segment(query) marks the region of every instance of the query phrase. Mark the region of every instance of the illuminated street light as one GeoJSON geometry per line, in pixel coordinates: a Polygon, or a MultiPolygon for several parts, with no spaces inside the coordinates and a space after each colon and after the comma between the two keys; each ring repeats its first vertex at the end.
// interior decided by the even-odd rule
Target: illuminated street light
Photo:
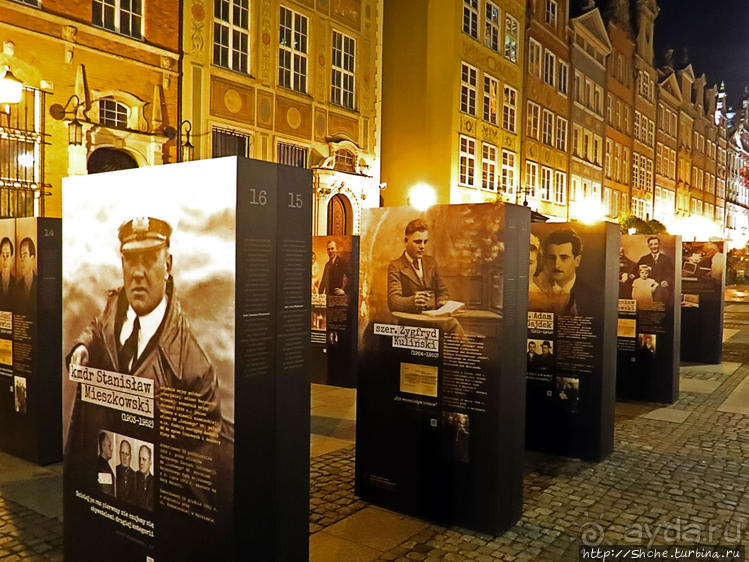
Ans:
{"type": "Polygon", "coordinates": [[[420,210],[425,210],[436,203],[436,193],[433,187],[425,183],[419,183],[411,188],[409,195],[409,201],[410,205],[420,210]]]}
{"type": "Polygon", "coordinates": [[[21,102],[23,91],[23,83],[15,77],[8,66],[5,66],[5,70],[0,80],[0,104],[13,104],[21,102]]]}
{"type": "Polygon", "coordinates": [[[593,224],[601,221],[604,216],[603,208],[600,201],[595,199],[585,198],[577,204],[576,211],[577,219],[584,224],[593,224]]]}

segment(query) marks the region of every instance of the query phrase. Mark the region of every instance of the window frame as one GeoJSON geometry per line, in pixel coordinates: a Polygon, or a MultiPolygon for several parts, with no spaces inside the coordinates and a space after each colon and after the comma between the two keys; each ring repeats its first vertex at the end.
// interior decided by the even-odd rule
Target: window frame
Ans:
{"type": "Polygon", "coordinates": [[[476,179],[476,139],[462,134],[459,137],[459,170],[458,185],[466,187],[475,187],[476,179]],[[466,150],[464,150],[464,140],[466,150]],[[472,147],[472,152],[468,150],[472,147]]]}
{"type": "Polygon", "coordinates": [[[333,28],[332,33],[331,58],[331,103],[347,109],[356,110],[356,39],[333,28]],[[340,64],[336,64],[337,60],[336,52],[337,48],[336,40],[336,36],[340,36],[340,54],[338,57],[340,64]],[[347,40],[353,47],[353,51],[348,55],[346,47],[347,40]],[[350,81],[351,86],[350,91],[345,87],[347,77],[350,81]],[[345,67],[348,58],[351,62],[351,70],[345,67]],[[336,84],[336,76],[339,75],[340,84],[336,84]],[[350,99],[350,103],[346,103],[347,99],[350,99]]]}
{"type": "MultiPolygon", "coordinates": [[[[95,27],[116,33],[123,36],[138,40],[143,40],[145,33],[145,4],[146,0],[128,0],[131,9],[127,9],[123,7],[123,0],[92,0],[91,5],[91,23],[95,27]],[[123,16],[123,11],[137,18],[139,23],[138,29],[136,33],[130,32],[124,32],[122,24],[123,16]],[[106,22],[105,8],[109,8],[113,11],[112,16],[112,24],[110,28],[106,22]],[[132,10],[132,2],[137,1],[140,3],[140,14],[132,10]],[[97,10],[97,6],[100,11],[100,22],[96,22],[97,10]]],[[[41,7],[41,0],[34,5],[38,8],[41,7]]],[[[22,1],[23,4],[30,5],[22,1]]]]}
{"type": "Polygon", "coordinates": [[[510,196],[514,196],[516,192],[516,182],[515,173],[516,153],[507,149],[503,148],[501,154],[502,154],[501,169],[501,177],[500,186],[503,192],[510,196]]]}
{"type": "Polygon", "coordinates": [[[519,52],[518,54],[519,34],[519,22],[515,17],[508,13],[505,13],[504,40],[504,57],[514,63],[517,63],[519,52]]]}
{"type": "Polygon", "coordinates": [[[502,102],[503,113],[502,128],[512,133],[517,133],[517,107],[518,91],[505,83],[503,90],[503,104],[502,102]],[[515,101],[508,102],[508,98],[515,101]]]}
{"type": "Polygon", "coordinates": [[[460,111],[475,118],[477,109],[477,95],[478,69],[461,60],[461,82],[460,105],[460,111]],[[469,81],[465,81],[466,69],[468,72],[468,77],[469,81]]]}
{"type": "Polygon", "coordinates": [[[308,93],[309,53],[309,18],[302,13],[291,9],[281,4],[279,8],[279,23],[278,30],[279,34],[278,51],[278,86],[290,90],[303,94],[308,93]],[[282,37],[285,28],[292,39],[290,44],[285,44],[282,37]],[[291,16],[291,27],[285,26],[284,12],[288,12],[291,16]],[[303,40],[303,49],[295,47],[297,33],[303,40]],[[288,55],[289,68],[286,68],[283,64],[282,56],[288,55]],[[298,31],[299,23],[303,23],[303,31],[298,31]],[[289,82],[284,82],[287,73],[289,82]],[[298,69],[303,66],[303,73],[298,69]]]}
{"type": "Polygon", "coordinates": [[[486,0],[484,12],[484,45],[488,48],[498,53],[501,45],[501,10],[498,5],[490,0],[486,0]],[[496,19],[491,16],[490,12],[496,12],[496,19]]]}
{"type": "Polygon", "coordinates": [[[482,142],[482,178],[480,188],[484,190],[496,193],[498,188],[497,179],[497,172],[496,168],[497,160],[497,147],[490,143],[482,142]],[[488,178],[490,182],[486,182],[488,178]],[[486,154],[488,150],[489,155],[486,154]]]}
{"type": "Polygon", "coordinates": [[[478,41],[479,11],[479,7],[478,0],[463,0],[462,31],[470,37],[478,41]]]}

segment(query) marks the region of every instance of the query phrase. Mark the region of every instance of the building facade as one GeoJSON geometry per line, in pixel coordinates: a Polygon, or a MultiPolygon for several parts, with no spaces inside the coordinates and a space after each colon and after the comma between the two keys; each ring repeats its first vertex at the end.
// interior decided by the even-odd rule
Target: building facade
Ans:
{"type": "Polygon", "coordinates": [[[567,0],[536,0],[528,3],[527,26],[525,50],[524,124],[522,128],[523,177],[517,200],[527,203],[534,209],[549,217],[564,220],[568,218],[568,198],[570,115],[570,52],[567,38],[569,23],[569,9],[567,0]]]}
{"type": "Polygon", "coordinates": [[[22,103],[8,106],[7,119],[0,118],[0,136],[4,145],[0,177],[0,216],[61,215],[61,179],[68,175],[164,163],[170,161],[170,128],[178,124],[179,58],[179,0],[169,0],[157,3],[127,2],[123,0],[0,0],[0,68],[7,66],[24,85],[25,93],[22,103]]]}
{"type": "Polygon", "coordinates": [[[378,40],[382,0],[345,0],[323,1],[301,0],[253,2],[246,0],[193,0],[185,2],[183,44],[184,56],[183,114],[186,122],[178,133],[182,144],[186,141],[188,122],[196,158],[238,155],[312,169],[315,187],[313,229],[314,234],[358,234],[362,207],[379,206],[378,71],[378,40]]]}
{"type": "Polygon", "coordinates": [[[526,3],[520,0],[463,0],[451,2],[385,2],[383,46],[382,180],[386,186],[382,193],[385,205],[419,204],[423,202],[458,203],[501,200],[517,202],[521,152],[524,46],[526,3]]]}

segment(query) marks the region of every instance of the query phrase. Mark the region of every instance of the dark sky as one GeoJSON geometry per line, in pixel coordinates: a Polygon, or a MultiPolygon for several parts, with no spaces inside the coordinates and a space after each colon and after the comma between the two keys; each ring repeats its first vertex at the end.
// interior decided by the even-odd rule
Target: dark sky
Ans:
{"type": "Polygon", "coordinates": [[[660,12],[656,20],[655,35],[656,61],[660,65],[663,50],[673,48],[677,51],[686,46],[696,77],[705,72],[708,86],[725,80],[729,104],[736,106],[741,97],[745,85],[749,84],[749,0],[657,0],[660,12]]]}

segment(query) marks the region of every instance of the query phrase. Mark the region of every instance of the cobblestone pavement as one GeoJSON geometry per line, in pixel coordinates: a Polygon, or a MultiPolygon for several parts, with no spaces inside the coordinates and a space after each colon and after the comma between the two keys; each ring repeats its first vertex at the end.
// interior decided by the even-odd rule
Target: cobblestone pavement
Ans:
{"type": "MultiPolygon", "coordinates": [[[[680,423],[643,417],[662,405],[630,403],[617,404],[615,452],[604,462],[592,463],[537,454],[528,455],[524,488],[524,513],[519,523],[499,538],[429,523],[400,543],[376,554],[381,560],[530,560],[537,561],[576,560],[580,541],[639,545],[648,544],[746,544],[749,537],[749,448],[749,415],[719,411],[719,407],[749,374],[749,304],[727,304],[725,320],[726,328],[739,330],[724,344],[724,362],[723,366],[691,366],[682,369],[682,382],[696,391],[682,391],[678,402],[667,409],[681,412],[687,417],[680,423]]],[[[353,495],[354,447],[347,447],[312,459],[310,534],[314,535],[367,508],[368,504],[353,495]]],[[[4,498],[0,490],[0,561],[62,561],[62,523],[4,498]]]]}

